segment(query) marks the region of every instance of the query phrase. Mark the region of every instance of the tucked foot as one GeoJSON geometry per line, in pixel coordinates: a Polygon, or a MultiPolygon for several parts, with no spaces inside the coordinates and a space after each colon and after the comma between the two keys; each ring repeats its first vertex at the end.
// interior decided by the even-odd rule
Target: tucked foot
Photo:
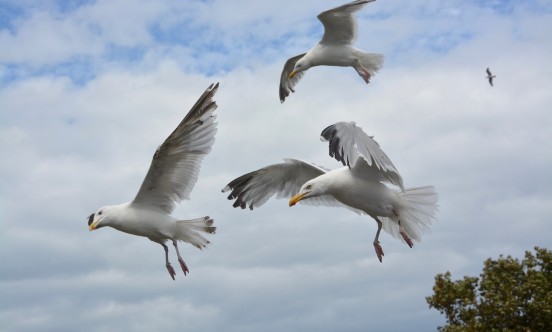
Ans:
{"type": "Polygon", "coordinates": [[[364,80],[367,84],[371,81],[370,80],[371,76],[370,73],[363,68],[361,68],[361,70],[359,72],[360,75],[364,80]]]}
{"type": "Polygon", "coordinates": [[[181,267],[184,274],[185,275],[190,272],[189,271],[189,270],[186,265],[182,258],[179,257],[178,261],[179,261],[181,267]]]}
{"type": "Polygon", "coordinates": [[[357,64],[354,68],[357,72],[363,79],[367,84],[370,82],[371,75],[368,70],[364,69],[360,64],[357,64]]]}
{"type": "Polygon", "coordinates": [[[174,269],[170,263],[168,263],[167,262],[166,267],[172,279],[175,280],[176,273],[174,269]]]}
{"type": "Polygon", "coordinates": [[[373,246],[374,244],[375,251],[380,262],[382,262],[382,257],[383,259],[384,254],[383,250],[380,244],[379,245],[379,241],[374,241],[373,246]]]}
{"type": "Polygon", "coordinates": [[[400,234],[411,249],[413,246],[413,241],[411,239],[401,226],[400,229],[400,234]]]}

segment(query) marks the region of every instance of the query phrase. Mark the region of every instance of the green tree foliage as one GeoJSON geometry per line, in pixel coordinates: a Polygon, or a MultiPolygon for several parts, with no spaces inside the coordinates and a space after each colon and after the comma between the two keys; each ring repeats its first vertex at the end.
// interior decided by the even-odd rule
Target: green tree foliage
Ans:
{"type": "Polygon", "coordinates": [[[524,259],[520,261],[509,256],[505,258],[501,255],[497,260],[487,259],[484,263],[484,268],[479,277],[471,277],[465,276],[462,280],[452,281],[450,272],[439,274],[435,277],[435,284],[433,288],[433,295],[425,298],[430,308],[434,308],[446,316],[447,325],[438,328],[439,331],[451,332],[464,331],[552,331],[552,251],[537,247],[534,254],[526,250],[524,259]]]}

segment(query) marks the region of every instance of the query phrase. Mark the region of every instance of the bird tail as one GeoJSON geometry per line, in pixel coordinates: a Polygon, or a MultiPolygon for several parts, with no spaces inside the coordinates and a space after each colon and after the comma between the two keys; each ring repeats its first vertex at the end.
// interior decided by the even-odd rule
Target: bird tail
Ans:
{"type": "Polygon", "coordinates": [[[199,232],[214,234],[216,230],[216,226],[213,226],[214,220],[208,216],[204,217],[190,220],[176,220],[176,238],[179,240],[190,243],[200,249],[205,248],[210,242],[199,232]]]}
{"type": "Polygon", "coordinates": [[[366,69],[372,77],[377,72],[383,67],[384,60],[384,56],[381,54],[370,53],[364,52],[360,50],[356,50],[355,55],[363,69],[366,69]]]}
{"type": "MultiPolygon", "coordinates": [[[[421,241],[421,233],[429,232],[432,221],[435,220],[435,215],[438,209],[437,200],[438,202],[438,195],[433,186],[425,186],[423,187],[410,188],[402,192],[398,192],[402,206],[399,210],[399,215],[401,224],[408,235],[415,241],[421,241]]],[[[403,240],[400,234],[396,218],[392,219],[385,217],[381,219],[383,225],[383,229],[394,237],[403,240]]]]}

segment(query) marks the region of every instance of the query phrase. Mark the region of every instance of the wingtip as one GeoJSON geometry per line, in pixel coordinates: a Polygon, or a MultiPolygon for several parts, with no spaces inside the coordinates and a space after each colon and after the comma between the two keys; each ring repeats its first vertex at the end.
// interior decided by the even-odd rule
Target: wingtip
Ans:
{"type": "Polygon", "coordinates": [[[219,82],[215,82],[217,83],[211,83],[206,90],[207,93],[215,93],[219,86],[219,82]]]}

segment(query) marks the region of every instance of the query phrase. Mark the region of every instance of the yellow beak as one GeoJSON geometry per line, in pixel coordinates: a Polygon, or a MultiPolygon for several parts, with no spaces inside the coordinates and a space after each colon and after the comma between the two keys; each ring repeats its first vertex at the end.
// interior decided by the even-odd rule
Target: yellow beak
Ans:
{"type": "Polygon", "coordinates": [[[92,231],[96,229],[98,224],[99,224],[100,219],[95,219],[89,226],[89,231],[92,231]]]}
{"type": "Polygon", "coordinates": [[[301,193],[294,196],[290,199],[289,204],[290,207],[295,205],[298,202],[303,199],[303,197],[308,193],[306,192],[302,193],[301,193]]]}
{"type": "Polygon", "coordinates": [[[292,71],[289,76],[289,79],[291,79],[295,76],[296,72],[297,71],[293,70],[292,71]]]}

